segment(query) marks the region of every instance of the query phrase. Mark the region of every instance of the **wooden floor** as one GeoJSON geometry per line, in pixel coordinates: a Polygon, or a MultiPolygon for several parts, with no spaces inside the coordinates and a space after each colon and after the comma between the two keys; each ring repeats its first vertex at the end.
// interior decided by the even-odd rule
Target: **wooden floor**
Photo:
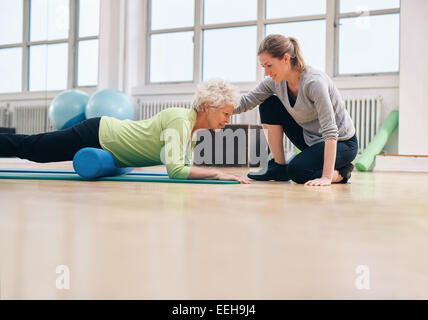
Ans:
{"type": "MultiPolygon", "coordinates": [[[[255,182],[250,185],[219,185],[113,182],[0,180],[0,299],[7,299],[261,299],[374,299],[384,298],[401,299],[428,299],[428,174],[406,173],[357,173],[353,173],[352,184],[324,187],[310,187],[280,182],[255,182]],[[70,290],[56,289],[56,281],[63,273],[55,273],[58,265],[68,266],[70,273],[70,290]],[[369,289],[357,286],[362,276],[369,289]],[[357,274],[358,266],[364,266],[365,274],[357,274]]],[[[1,168],[71,168],[70,163],[42,165],[3,159],[0,163],[1,168]]],[[[247,169],[227,169],[245,175],[247,169]]]]}

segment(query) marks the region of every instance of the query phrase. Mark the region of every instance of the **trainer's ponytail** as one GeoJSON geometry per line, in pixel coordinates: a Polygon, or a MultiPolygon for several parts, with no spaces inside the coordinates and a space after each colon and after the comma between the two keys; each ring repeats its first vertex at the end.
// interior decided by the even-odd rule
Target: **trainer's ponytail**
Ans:
{"type": "Polygon", "coordinates": [[[290,60],[292,67],[300,72],[304,72],[307,67],[304,61],[298,41],[293,37],[286,37],[282,35],[278,34],[271,34],[264,38],[259,47],[258,51],[258,55],[264,52],[268,52],[270,54],[275,58],[282,59],[285,53],[290,56],[290,60]]]}
{"type": "Polygon", "coordinates": [[[300,46],[297,40],[298,39],[296,39],[292,37],[288,37],[289,40],[293,43],[294,51],[294,57],[291,59],[293,67],[302,72],[306,70],[306,65],[303,58],[301,51],[300,46]]]}

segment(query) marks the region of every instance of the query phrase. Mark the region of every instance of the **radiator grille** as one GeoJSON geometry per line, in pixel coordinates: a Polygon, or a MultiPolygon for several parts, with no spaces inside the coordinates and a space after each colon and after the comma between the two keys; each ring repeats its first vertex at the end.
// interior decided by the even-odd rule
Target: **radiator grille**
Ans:
{"type": "Polygon", "coordinates": [[[50,123],[48,116],[48,106],[44,105],[34,105],[30,106],[18,105],[13,107],[12,126],[16,128],[16,132],[19,134],[34,134],[53,131],[55,130],[50,123]]]}
{"type": "Polygon", "coordinates": [[[382,98],[380,97],[370,97],[366,98],[356,97],[348,97],[344,99],[345,107],[349,113],[354,123],[355,128],[357,137],[359,142],[359,151],[362,152],[368,145],[373,138],[377,131],[380,125],[381,106],[382,98]]]}
{"type": "Polygon", "coordinates": [[[147,119],[152,117],[161,111],[165,109],[177,107],[175,108],[185,108],[190,109],[193,105],[193,101],[187,100],[180,101],[176,100],[171,100],[169,101],[143,101],[138,103],[138,112],[140,120],[147,119]]]}
{"type": "Polygon", "coordinates": [[[2,105],[4,106],[0,106],[0,127],[10,127],[9,117],[9,113],[8,106],[2,105]]]}
{"type": "MultiPolygon", "coordinates": [[[[138,112],[140,120],[147,119],[152,117],[161,111],[165,109],[175,107],[186,108],[188,109],[193,107],[193,100],[181,100],[183,101],[175,100],[170,100],[166,101],[138,101],[138,112]]],[[[259,114],[257,109],[254,109],[245,113],[237,115],[233,115],[231,118],[231,124],[240,124],[244,123],[253,124],[260,124],[259,114]]]]}

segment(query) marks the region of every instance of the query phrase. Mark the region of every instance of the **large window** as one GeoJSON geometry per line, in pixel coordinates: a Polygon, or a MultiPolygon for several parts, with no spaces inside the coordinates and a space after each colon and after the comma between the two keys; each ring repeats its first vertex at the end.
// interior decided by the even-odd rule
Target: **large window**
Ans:
{"type": "Polygon", "coordinates": [[[150,82],[178,82],[193,81],[194,51],[194,24],[195,0],[183,0],[179,1],[173,0],[157,0],[151,2],[151,7],[150,28],[152,33],[150,37],[150,82]],[[165,8],[171,13],[173,14],[165,14],[165,8]]]}
{"type": "Polygon", "coordinates": [[[314,67],[325,71],[326,32],[326,0],[308,0],[304,1],[284,0],[266,0],[266,17],[267,21],[275,20],[280,22],[265,24],[265,35],[272,34],[282,34],[286,36],[292,36],[298,40],[306,63],[314,67]]]}
{"type": "Polygon", "coordinates": [[[23,49],[21,44],[22,40],[23,26],[23,0],[7,1],[9,0],[0,0],[0,93],[5,92],[17,92],[22,90],[22,78],[21,80],[22,69],[23,49]]]}
{"type": "Polygon", "coordinates": [[[78,0],[78,25],[77,40],[76,38],[78,55],[77,64],[77,86],[96,86],[98,82],[98,72],[99,42],[98,38],[99,34],[100,8],[100,0],[78,0]]]}
{"type": "Polygon", "coordinates": [[[338,74],[362,74],[396,72],[399,72],[399,14],[400,0],[378,0],[374,1],[358,0],[340,0],[338,18],[339,22],[338,27],[338,31],[339,35],[338,39],[338,74]]]}
{"type": "Polygon", "coordinates": [[[203,5],[202,24],[202,41],[203,45],[202,50],[202,80],[217,77],[221,77],[230,81],[256,81],[256,62],[254,53],[257,47],[257,29],[254,21],[246,24],[245,22],[257,20],[257,0],[237,0],[233,1],[223,0],[204,0],[201,4],[203,5]]]}
{"type": "Polygon", "coordinates": [[[99,0],[0,0],[0,93],[7,93],[33,91],[63,90],[68,88],[97,85],[98,69],[99,0]]]}
{"type": "Polygon", "coordinates": [[[395,73],[399,72],[399,0],[228,0],[148,0],[149,10],[148,65],[147,83],[199,82],[214,77],[221,77],[233,82],[251,82],[261,80],[262,72],[257,60],[257,45],[268,34],[277,33],[298,38],[306,64],[327,72],[331,76],[395,73]]]}
{"type": "Polygon", "coordinates": [[[257,31],[255,26],[247,26],[243,27],[239,27],[212,29],[205,30],[203,34],[203,59],[202,67],[203,71],[202,76],[203,80],[216,77],[221,77],[231,81],[256,81],[256,63],[254,52],[256,49],[256,37],[257,31]]]}

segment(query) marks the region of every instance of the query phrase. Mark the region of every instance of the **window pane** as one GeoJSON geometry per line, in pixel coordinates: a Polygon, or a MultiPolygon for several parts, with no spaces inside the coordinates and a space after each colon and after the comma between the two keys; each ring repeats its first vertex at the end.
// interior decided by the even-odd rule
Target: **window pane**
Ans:
{"type": "Polygon", "coordinates": [[[98,40],[79,41],[78,66],[78,86],[85,86],[96,85],[98,82],[98,40]]]}
{"type": "Polygon", "coordinates": [[[285,36],[291,36],[297,39],[299,43],[305,63],[315,68],[325,71],[325,60],[326,38],[326,24],[325,20],[295,22],[276,24],[271,24],[266,26],[266,34],[281,34],[285,36]]]}
{"type": "Polygon", "coordinates": [[[151,0],[151,30],[185,27],[190,27],[194,25],[194,4],[195,0],[151,0]]]}
{"type": "Polygon", "coordinates": [[[100,5],[99,0],[79,0],[79,37],[93,36],[97,36],[99,33],[99,25],[100,9],[100,5]]]}
{"type": "Polygon", "coordinates": [[[243,27],[216,29],[204,31],[203,63],[203,80],[215,77],[223,78],[229,81],[243,82],[250,81],[256,81],[257,48],[256,37],[256,26],[250,26],[248,27],[243,27]]]}
{"type": "Polygon", "coordinates": [[[304,16],[311,15],[315,15],[326,14],[326,0],[306,0],[302,1],[290,0],[266,0],[266,18],[269,19],[282,18],[304,16]]]}
{"type": "Polygon", "coordinates": [[[0,93],[16,92],[20,92],[22,89],[21,79],[22,71],[22,48],[10,48],[6,49],[0,49],[0,93]]]}
{"type": "Polygon", "coordinates": [[[400,0],[340,0],[340,13],[368,11],[373,10],[391,9],[400,7],[400,0]]]}
{"type": "Polygon", "coordinates": [[[68,38],[69,26],[69,0],[31,0],[30,19],[30,41],[52,40],[68,38]]]}
{"type": "Polygon", "coordinates": [[[16,43],[22,43],[23,21],[23,0],[0,0],[0,45],[16,43]]]}
{"type": "Polygon", "coordinates": [[[193,32],[176,32],[178,33],[156,34],[151,36],[150,81],[153,82],[166,82],[189,81],[193,81],[193,57],[194,53],[193,38],[193,32]]]}
{"type": "Polygon", "coordinates": [[[204,24],[213,24],[229,22],[235,22],[255,20],[257,19],[257,0],[204,0],[204,24]]]}
{"type": "Polygon", "coordinates": [[[339,54],[339,73],[344,74],[374,73],[383,72],[398,72],[399,68],[399,14],[385,15],[340,19],[339,54]]]}
{"type": "Polygon", "coordinates": [[[57,90],[67,89],[67,69],[68,55],[67,44],[44,45],[30,46],[30,65],[29,90],[32,91],[57,90]]]}

